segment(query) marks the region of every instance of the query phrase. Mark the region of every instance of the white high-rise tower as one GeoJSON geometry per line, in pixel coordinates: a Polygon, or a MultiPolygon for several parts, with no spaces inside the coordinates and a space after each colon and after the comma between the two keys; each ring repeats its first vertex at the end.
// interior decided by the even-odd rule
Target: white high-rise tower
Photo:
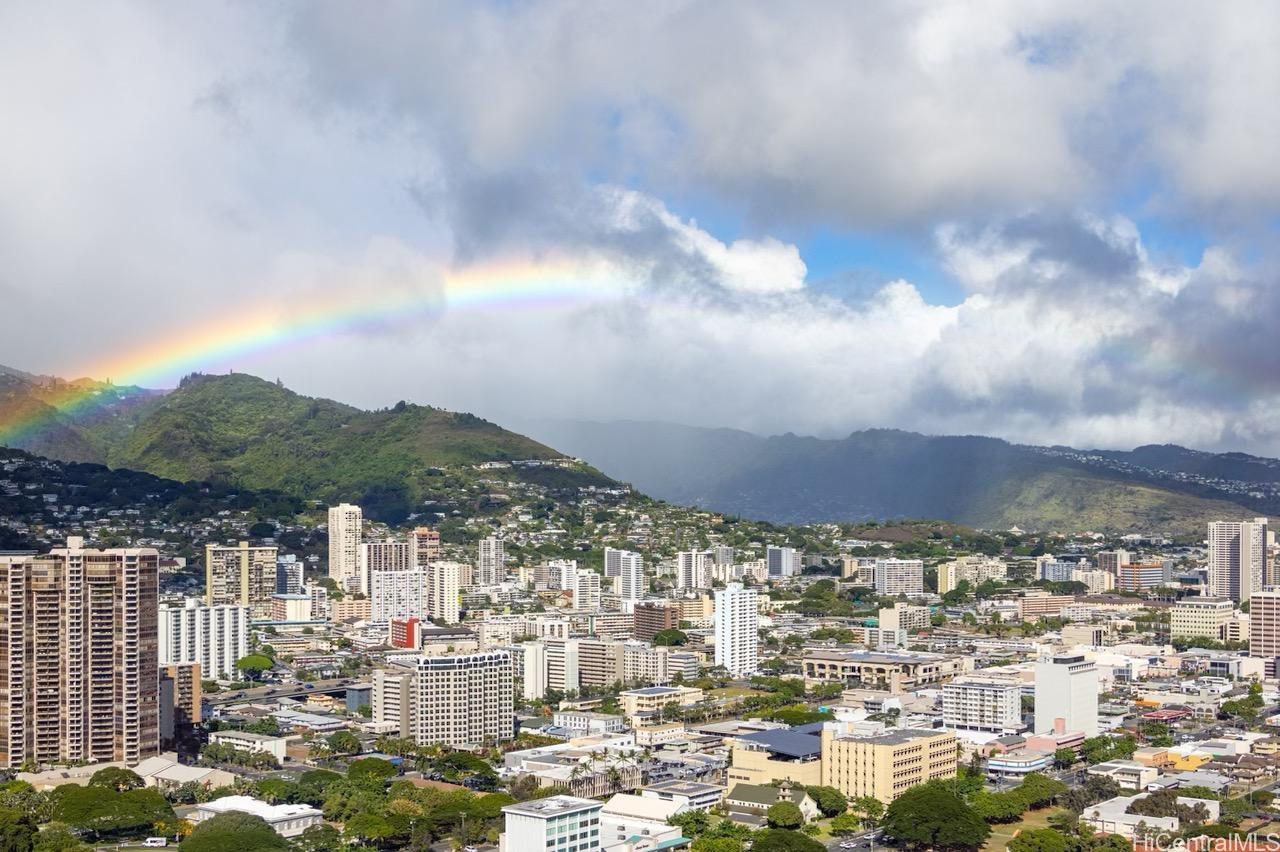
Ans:
{"type": "Polygon", "coordinates": [[[328,522],[329,550],[328,556],[329,564],[328,576],[344,589],[348,588],[351,583],[359,581],[359,562],[362,531],[362,511],[359,506],[343,503],[328,510],[328,522]]]}
{"type": "Polygon", "coordinates": [[[618,574],[617,586],[619,598],[624,601],[634,601],[641,600],[645,593],[645,578],[643,568],[643,557],[638,553],[614,549],[613,553],[617,554],[618,574]]]}
{"type": "Polygon", "coordinates": [[[734,677],[744,677],[756,674],[758,670],[758,623],[757,594],[754,588],[746,588],[740,583],[729,583],[726,588],[715,593],[714,633],[715,637],[714,664],[725,668],[734,677]]]}
{"type": "Polygon", "coordinates": [[[495,535],[479,540],[477,568],[475,575],[475,584],[483,586],[499,584],[506,576],[504,545],[502,539],[495,535]]]}
{"type": "Polygon", "coordinates": [[[1229,598],[1237,602],[1247,601],[1252,593],[1262,589],[1266,581],[1266,556],[1267,518],[1256,518],[1251,522],[1211,521],[1208,525],[1208,568],[1209,592],[1211,596],[1229,598]]]}

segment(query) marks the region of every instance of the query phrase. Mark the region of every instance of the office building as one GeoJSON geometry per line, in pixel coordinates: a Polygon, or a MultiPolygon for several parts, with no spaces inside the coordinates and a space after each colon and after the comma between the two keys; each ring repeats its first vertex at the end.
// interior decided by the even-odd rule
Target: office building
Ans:
{"type": "Polygon", "coordinates": [[[737,583],[731,583],[715,593],[714,634],[715,638],[714,665],[725,668],[733,677],[748,677],[758,673],[758,624],[757,591],[737,583]]]}
{"type": "Polygon", "coordinates": [[[953,732],[897,729],[873,736],[853,736],[841,722],[824,723],[821,735],[821,784],[837,788],[851,800],[868,795],[887,805],[911,787],[935,780],[955,777],[958,765],[957,737],[953,732]]]}
{"type": "Polygon", "coordinates": [[[161,664],[198,663],[204,679],[238,680],[240,676],[234,664],[249,653],[250,610],[247,606],[226,604],[210,606],[197,599],[187,599],[183,606],[160,605],[158,609],[158,659],[161,664]]]}
{"type": "Polygon", "coordinates": [[[377,622],[390,622],[393,618],[425,617],[427,573],[426,569],[414,568],[407,570],[372,571],[370,576],[371,592],[371,620],[377,622]]]}
{"type": "Polygon", "coordinates": [[[27,762],[38,764],[123,761],[131,765],[159,753],[159,681],[157,635],[158,551],[147,548],[87,550],[81,537],[70,537],[66,545],[43,555],[0,555],[0,768],[13,769],[27,762]]]}
{"type": "Polygon", "coordinates": [[[624,666],[625,642],[591,637],[576,639],[579,682],[579,688],[596,687],[610,687],[620,684],[624,681],[624,666]]]}
{"type": "Polygon", "coordinates": [[[601,849],[601,812],[603,804],[595,800],[563,795],[556,795],[503,807],[504,829],[499,839],[499,852],[596,852],[601,849]]]}
{"type": "Polygon", "coordinates": [[[1118,590],[1135,592],[1167,585],[1172,581],[1172,561],[1154,559],[1143,561],[1131,561],[1119,566],[1115,585],[1118,590]]]}
{"type": "Polygon", "coordinates": [[[426,615],[432,622],[447,624],[456,624],[461,620],[460,609],[461,572],[465,566],[455,562],[435,561],[426,568],[426,615]]]}
{"type": "Polygon", "coordinates": [[[363,521],[362,511],[359,506],[343,503],[328,510],[328,575],[343,590],[353,590],[359,587],[359,563],[363,521]]]}
{"type": "Polygon", "coordinates": [[[766,550],[766,564],[768,577],[772,579],[787,578],[801,573],[802,554],[790,547],[768,546],[766,550]]]}
{"type": "Polygon", "coordinates": [[[1208,570],[1209,594],[1216,597],[1225,597],[1237,602],[1248,600],[1253,592],[1263,588],[1266,571],[1266,547],[1268,524],[1266,518],[1256,518],[1252,521],[1221,521],[1208,523],[1208,570]]]}
{"type": "Polygon", "coordinates": [[[271,599],[277,592],[277,548],[273,546],[265,547],[251,547],[248,542],[242,541],[237,546],[205,545],[206,601],[211,606],[234,604],[249,606],[253,618],[266,619],[270,617],[271,599]]]}
{"type": "Polygon", "coordinates": [[[678,629],[680,622],[680,608],[673,603],[659,602],[644,602],[636,605],[633,611],[633,634],[636,639],[650,642],[660,631],[678,629]]]}
{"type": "Polygon", "coordinates": [[[446,744],[456,748],[473,747],[512,739],[514,735],[514,682],[511,656],[505,650],[481,653],[432,656],[403,656],[390,658],[388,668],[375,670],[371,696],[372,713],[375,722],[393,724],[398,736],[409,738],[422,745],[446,744]]]}
{"type": "Polygon", "coordinates": [[[1235,603],[1227,598],[1206,598],[1188,598],[1178,601],[1170,610],[1170,638],[1204,638],[1220,642],[1225,639],[1227,625],[1231,622],[1235,611],[1235,603]]]}
{"type": "Polygon", "coordinates": [[[1087,737],[1097,736],[1098,732],[1098,713],[1099,685],[1097,667],[1081,653],[1038,660],[1035,665],[1035,734],[1051,733],[1082,732],[1087,737]]]}
{"type": "Polygon", "coordinates": [[[411,541],[399,541],[389,538],[382,541],[362,542],[358,549],[358,562],[359,592],[367,595],[371,595],[371,574],[376,571],[388,572],[409,570],[417,567],[417,557],[415,544],[411,541]]]}
{"type": "Polygon", "coordinates": [[[886,559],[877,559],[875,570],[875,588],[878,594],[886,596],[920,596],[924,594],[923,577],[923,564],[922,560],[886,559]]]}
{"type": "Polygon", "coordinates": [[[1280,654],[1280,587],[1273,587],[1254,592],[1249,599],[1249,626],[1248,630],[1249,656],[1264,660],[1266,677],[1277,677],[1276,661],[1280,654]]]}
{"type": "Polygon", "coordinates": [[[504,545],[502,539],[496,536],[490,536],[480,540],[478,547],[478,556],[476,570],[474,576],[474,584],[483,586],[499,584],[506,577],[504,545]]]}
{"type": "Polygon", "coordinates": [[[424,567],[431,562],[441,559],[443,554],[439,532],[431,527],[422,526],[414,529],[410,535],[410,541],[414,554],[417,567],[424,567]]]}
{"type": "Polygon", "coordinates": [[[615,582],[618,595],[622,601],[637,601],[643,598],[647,590],[647,584],[644,572],[643,558],[640,554],[629,551],[607,549],[607,554],[611,550],[613,555],[613,560],[616,564],[616,572],[613,576],[617,578],[615,582]]]}
{"type": "Polygon", "coordinates": [[[942,692],[943,726],[949,729],[1007,734],[1022,730],[1021,699],[1021,683],[1015,679],[977,676],[965,676],[956,678],[944,685],[942,692]]]}
{"type": "Polygon", "coordinates": [[[976,555],[961,557],[938,566],[938,594],[945,594],[953,590],[963,581],[968,583],[971,590],[986,581],[1004,582],[1007,577],[1007,565],[1003,560],[985,556],[976,555]]]}

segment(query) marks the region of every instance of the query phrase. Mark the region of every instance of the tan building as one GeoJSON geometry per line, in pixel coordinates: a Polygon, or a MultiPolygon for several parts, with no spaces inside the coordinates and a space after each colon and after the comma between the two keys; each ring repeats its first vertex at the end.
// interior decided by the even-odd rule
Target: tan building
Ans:
{"type": "Polygon", "coordinates": [[[1001,559],[976,555],[963,557],[938,565],[938,594],[945,594],[955,588],[962,580],[968,582],[971,588],[975,588],[982,583],[988,581],[1003,582],[1007,577],[1007,564],[1001,559]]]}
{"type": "Polygon", "coordinates": [[[14,768],[28,761],[40,764],[75,761],[136,763],[159,752],[159,690],[157,620],[158,551],[147,548],[85,550],[82,537],[71,537],[64,548],[52,549],[48,555],[0,555],[0,768],[14,768]]]}
{"type": "Polygon", "coordinates": [[[1065,642],[1092,646],[1099,646],[1104,644],[1107,634],[1107,628],[1101,625],[1085,624],[1072,624],[1063,628],[1061,632],[1062,637],[1065,642]]]}
{"type": "Polygon", "coordinates": [[[341,600],[330,600],[331,619],[336,622],[354,620],[370,620],[372,612],[372,603],[368,598],[358,599],[347,597],[341,600]]]}
{"type": "Polygon", "coordinates": [[[1071,595],[1058,595],[1030,593],[1018,599],[1019,615],[1022,620],[1035,620],[1045,616],[1056,617],[1060,615],[1063,608],[1075,604],[1075,597],[1071,595]]]}
{"type": "Polygon", "coordinates": [[[1274,587],[1261,591],[1256,591],[1249,598],[1250,607],[1249,618],[1249,656],[1264,659],[1266,677],[1275,677],[1277,671],[1276,660],[1280,655],[1280,589],[1274,587]]]}
{"type": "Polygon", "coordinates": [[[442,558],[442,549],[439,531],[429,527],[424,526],[415,528],[410,535],[418,567],[424,567],[429,563],[442,558]]]}
{"type": "Polygon", "coordinates": [[[475,746],[509,740],[514,737],[514,680],[511,656],[504,651],[467,654],[395,658],[387,668],[375,670],[371,689],[371,708],[374,722],[393,725],[399,736],[410,738],[422,745],[443,743],[454,747],[475,746]]]}
{"type": "Polygon", "coordinates": [[[905,631],[910,634],[929,629],[930,625],[930,612],[928,607],[911,605],[898,600],[894,606],[880,609],[878,616],[880,630],[905,631]]]}
{"type": "Polygon", "coordinates": [[[1170,638],[1205,638],[1219,641],[1224,639],[1228,623],[1232,620],[1235,610],[1235,603],[1228,598],[1187,598],[1173,605],[1170,610],[1170,638]]]}
{"type": "Polygon", "coordinates": [[[201,722],[201,708],[202,696],[200,667],[198,663],[167,663],[159,667],[159,724],[161,741],[172,742],[178,731],[189,730],[192,726],[201,722]]]}
{"type": "MultiPolygon", "coordinates": [[[[733,744],[730,765],[725,774],[730,788],[739,783],[756,784],[771,784],[776,781],[789,781],[796,784],[817,786],[822,784],[821,740],[817,737],[801,737],[801,741],[812,739],[813,745],[796,748],[780,742],[772,742],[767,735],[778,732],[761,732],[761,734],[738,738],[733,744]]],[[[790,739],[791,731],[782,731],[783,738],[790,739]]]]}
{"type": "Polygon", "coordinates": [[[654,686],[622,691],[619,695],[620,706],[623,712],[634,725],[637,719],[655,718],[660,715],[667,704],[674,703],[680,706],[690,706],[702,700],[704,696],[702,689],[683,686],[654,686]]]}
{"type": "Polygon", "coordinates": [[[595,638],[577,639],[579,687],[607,687],[622,683],[624,679],[625,642],[595,638]]]}
{"type": "Polygon", "coordinates": [[[958,742],[954,733],[942,731],[919,731],[908,729],[894,729],[878,736],[858,737],[840,735],[838,722],[824,726],[822,736],[821,785],[836,787],[849,798],[872,796],[887,805],[909,788],[935,779],[950,778],[956,776],[958,761],[958,742]]]}
{"type": "Polygon", "coordinates": [[[864,685],[890,689],[895,692],[909,691],[925,684],[945,682],[956,675],[974,670],[973,658],[922,653],[890,653],[867,651],[840,651],[814,650],[806,653],[801,662],[805,679],[811,681],[858,681],[864,685]]]}
{"type": "Polygon", "coordinates": [[[680,607],[671,603],[651,603],[647,602],[636,605],[633,612],[635,638],[645,641],[652,641],[655,635],[662,630],[678,629],[680,621],[680,607]]]}
{"type": "Polygon", "coordinates": [[[277,547],[251,547],[247,541],[241,541],[236,547],[206,544],[205,553],[206,583],[206,602],[211,606],[234,604],[248,606],[254,619],[267,619],[271,617],[273,597],[276,593],[277,547]]]}

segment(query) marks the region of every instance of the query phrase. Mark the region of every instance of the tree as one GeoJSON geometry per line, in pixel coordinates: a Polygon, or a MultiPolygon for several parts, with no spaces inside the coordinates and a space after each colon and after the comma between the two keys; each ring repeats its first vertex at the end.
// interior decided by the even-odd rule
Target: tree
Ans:
{"type": "Polygon", "coordinates": [[[861,827],[862,821],[859,817],[852,813],[842,813],[833,818],[830,825],[830,830],[833,835],[842,836],[856,833],[861,827]]]}
{"type": "Polygon", "coordinates": [[[33,852],[92,852],[92,847],[85,843],[66,825],[62,823],[49,823],[43,827],[37,836],[33,848],[33,852]]]}
{"type": "Polygon", "coordinates": [[[1071,839],[1056,830],[1045,828],[1040,829],[1025,829],[1009,841],[1007,846],[1008,852],[1067,852],[1072,846],[1071,839]]]}
{"type": "Polygon", "coordinates": [[[668,819],[669,824],[680,828],[685,837],[696,838],[708,829],[711,820],[705,811],[693,810],[677,814],[668,819]]]}
{"type": "Polygon", "coordinates": [[[109,788],[118,792],[142,788],[144,784],[143,779],[134,772],[128,769],[120,767],[107,767],[95,772],[88,782],[89,786],[109,788]]]}
{"type": "Polygon", "coordinates": [[[655,646],[682,646],[686,644],[688,640],[687,634],[677,629],[664,629],[655,633],[651,643],[655,646]]]}
{"type": "Polygon", "coordinates": [[[30,852],[37,832],[37,828],[33,821],[25,814],[17,809],[9,808],[0,808],[0,852],[30,852]]]}
{"type": "Polygon", "coordinates": [[[308,828],[293,840],[292,845],[293,852],[339,852],[342,847],[341,835],[335,827],[322,823],[308,828]]]}
{"type": "Polygon", "coordinates": [[[330,735],[326,738],[326,743],[333,753],[349,755],[358,753],[361,747],[359,739],[351,731],[341,730],[330,735]]]}
{"type": "Polygon", "coordinates": [[[933,847],[948,849],[976,849],[982,845],[992,830],[981,817],[942,782],[931,782],[908,789],[888,807],[884,823],[885,833],[909,848],[918,849],[933,847]]]}
{"type": "Polygon", "coordinates": [[[375,846],[380,846],[394,836],[394,831],[386,818],[378,814],[365,811],[355,815],[345,822],[343,833],[345,839],[359,843],[365,843],[375,846]]]}
{"type": "Polygon", "coordinates": [[[826,847],[821,843],[797,831],[778,829],[765,829],[755,833],[753,838],[752,852],[826,852],[826,847]]]}
{"type": "Polygon", "coordinates": [[[240,812],[227,812],[215,816],[200,823],[191,834],[180,845],[181,852],[223,852],[230,849],[239,852],[271,852],[289,849],[289,844],[262,817],[240,812]]]}
{"type": "Polygon", "coordinates": [[[805,823],[804,817],[797,804],[789,800],[782,800],[770,806],[766,813],[766,821],[770,827],[784,829],[798,829],[805,823]]]}
{"type": "Polygon", "coordinates": [[[347,778],[355,782],[368,781],[374,782],[381,787],[385,781],[395,776],[397,771],[394,765],[385,759],[371,757],[353,761],[348,768],[347,778]]]}
{"type": "Polygon", "coordinates": [[[873,825],[877,824],[883,819],[885,812],[885,806],[880,800],[872,796],[862,796],[854,799],[852,805],[853,809],[862,814],[865,822],[873,825]]]}
{"type": "Polygon", "coordinates": [[[1073,765],[1079,759],[1076,753],[1072,748],[1057,748],[1054,753],[1054,763],[1059,768],[1067,768],[1073,765]]]}
{"type": "Polygon", "coordinates": [[[257,680],[263,672],[270,670],[274,664],[270,658],[262,654],[253,653],[239,659],[235,664],[236,670],[242,673],[250,680],[257,680]]]}
{"type": "Polygon", "coordinates": [[[743,840],[733,837],[720,837],[704,836],[694,840],[691,846],[691,852],[743,852],[743,840]]]}
{"type": "Polygon", "coordinates": [[[845,795],[839,790],[830,786],[810,786],[805,788],[807,793],[814,799],[821,814],[825,817],[834,817],[845,812],[848,808],[848,801],[845,795]]]}

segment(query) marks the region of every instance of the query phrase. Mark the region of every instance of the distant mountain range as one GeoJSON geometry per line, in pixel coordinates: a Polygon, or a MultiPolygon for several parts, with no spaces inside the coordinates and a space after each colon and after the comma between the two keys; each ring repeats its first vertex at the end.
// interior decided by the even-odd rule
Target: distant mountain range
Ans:
{"type": "Polygon", "coordinates": [[[1280,461],[1241,454],[1210,454],[1173,446],[1149,446],[1126,452],[1026,446],[980,436],[932,436],[887,429],[859,431],[837,441],[788,434],[768,438],[732,429],[713,429],[649,422],[530,421],[521,429],[654,497],[751,517],[791,523],[908,518],[940,518],[988,528],[1019,526],[1025,529],[1176,532],[1202,531],[1207,520],[1263,514],[1280,508],[1280,461]]]}
{"type": "MultiPolygon", "coordinates": [[[[176,390],[165,393],[106,385],[89,389],[101,396],[81,414],[58,413],[46,400],[55,398],[50,379],[7,368],[0,375],[0,424],[21,412],[42,412],[46,423],[13,443],[19,448],[60,460],[94,462],[146,472],[177,481],[217,481],[255,490],[272,490],[316,501],[356,500],[372,509],[371,515],[393,517],[433,492],[441,468],[493,461],[565,459],[558,451],[470,414],[405,403],[384,410],[367,411],[329,400],[303,396],[271,382],[245,374],[188,376],[176,390]]],[[[563,468],[522,468],[508,475],[560,486],[611,482],[605,476],[580,464],[563,468]]]]}
{"type": "Polygon", "coordinates": [[[895,430],[864,430],[835,441],[786,434],[767,438],[731,429],[706,429],[664,423],[531,421],[522,428],[536,440],[468,414],[405,403],[375,412],[301,394],[246,374],[188,376],[174,391],[162,392],[83,379],[69,382],[0,366],[0,425],[28,415],[41,418],[42,428],[20,432],[15,446],[53,459],[101,463],[182,481],[212,481],[321,501],[358,500],[382,517],[395,518],[439,490],[441,469],[490,461],[583,459],[587,464],[517,468],[504,475],[561,488],[625,481],[651,496],[757,519],[788,523],[934,518],[988,528],[1020,527],[1037,530],[1188,533],[1200,531],[1209,520],[1280,511],[1280,461],[1241,454],[1210,454],[1173,446],[1148,446],[1125,452],[1017,445],[984,436],[927,436],[895,430]],[[92,406],[60,407],[69,386],[94,398],[92,406]]]}

